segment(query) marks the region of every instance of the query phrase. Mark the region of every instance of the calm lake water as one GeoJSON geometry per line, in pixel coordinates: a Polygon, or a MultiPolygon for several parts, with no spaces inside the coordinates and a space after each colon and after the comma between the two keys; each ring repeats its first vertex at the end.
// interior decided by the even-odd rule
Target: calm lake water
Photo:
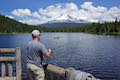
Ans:
{"type": "MultiPolygon", "coordinates": [[[[48,62],[65,68],[69,67],[73,67],[76,69],[91,73],[92,74],[95,76],[104,80],[120,80],[120,36],[104,36],[88,34],[80,33],[43,33],[41,38],[41,42],[45,44],[47,48],[49,48],[53,49],[53,56],[48,59],[45,60],[48,62]]],[[[27,76],[26,65],[25,61],[24,57],[25,58],[27,54],[26,51],[26,46],[29,40],[30,41],[32,39],[30,34],[6,34],[8,35],[3,34],[5,35],[0,35],[0,47],[2,48],[21,47],[22,51],[22,62],[23,78],[25,79],[27,76]]]]}

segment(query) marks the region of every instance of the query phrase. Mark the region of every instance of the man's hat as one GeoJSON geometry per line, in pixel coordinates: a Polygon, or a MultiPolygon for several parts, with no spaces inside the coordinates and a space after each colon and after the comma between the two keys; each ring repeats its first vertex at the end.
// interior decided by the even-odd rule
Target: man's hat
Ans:
{"type": "Polygon", "coordinates": [[[41,34],[39,30],[33,30],[32,33],[33,36],[40,36],[40,34],[41,34]]]}

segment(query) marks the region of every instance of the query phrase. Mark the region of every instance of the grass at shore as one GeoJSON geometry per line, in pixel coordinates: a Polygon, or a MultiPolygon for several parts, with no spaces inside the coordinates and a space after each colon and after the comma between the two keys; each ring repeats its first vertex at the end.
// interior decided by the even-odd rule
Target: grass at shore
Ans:
{"type": "Polygon", "coordinates": [[[120,35],[120,32],[115,32],[117,33],[113,32],[115,33],[109,33],[109,35],[120,35]]]}

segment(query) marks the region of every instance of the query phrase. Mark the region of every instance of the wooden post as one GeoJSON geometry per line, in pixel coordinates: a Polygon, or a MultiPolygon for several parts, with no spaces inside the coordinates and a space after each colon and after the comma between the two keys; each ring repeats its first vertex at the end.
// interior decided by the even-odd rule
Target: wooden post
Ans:
{"type": "Polygon", "coordinates": [[[1,70],[2,74],[2,80],[5,80],[6,72],[6,68],[5,63],[2,63],[2,72],[1,70]]]}
{"type": "Polygon", "coordinates": [[[0,53],[4,53],[2,54],[6,53],[4,54],[9,53],[15,52],[15,48],[0,48],[0,53]]]}
{"type": "Polygon", "coordinates": [[[15,61],[15,57],[0,57],[0,62],[11,62],[15,61]]]}
{"type": "MultiPolygon", "coordinates": [[[[14,53],[12,52],[16,53],[16,56],[15,57],[3,56],[0,57],[0,62],[2,62],[1,66],[2,70],[1,68],[1,74],[2,80],[8,79],[7,80],[9,79],[10,80],[16,79],[14,80],[21,80],[21,53],[20,48],[0,48],[0,54],[3,53],[1,54],[14,53]],[[9,63],[11,62],[16,62],[16,74],[15,78],[12,74],[13,73],[12,64],[9,63]],[[8,64],[8,78],[6,75],[6,64],[5,66],[6,61],[8,64]]],[[[0,79],[1,80],[1,77],[0,79]]]]}
{"type": "Polygon", "coordinates": [[[21,71],[21,53],[20,48],[16,48],[16,78],[17,80],[21,80],[21,74],[22,76],[21,71]]]}
{"type": "Polygon", "coordinates": [[[48,76],[50,80],[55,80],[53,79],[58,80],[62,80],[60,78],[60,76],[63,77],[65,77],[63,78],[69,80],[71,75],[72,71],[71,69],[65,69],[51,64],[48,64],[47,68],[46,68],[48,73],[47,76],[48,74],[47,78],[48,76]],[[49,73],[54,73],[52,74],[54,75],[49,75],[49,73]],[[57,74],[56,77],[54,74],[57,74]],[[54,77],[55,78],[53,78],[53,77],[54,77]]]}
{"type": "Polygon", "coordinates": [[[65,76],[65,69],[60,67],[54,66],[56,65],[48,64],[47,69],[47,71],[49,71],[62,76],[65,76]]]}
{"type": "Polygon", "coordinates": [[[8,63],[8,72],[9,80],[13,80],[12,71],[13,73],[12,68],[12,67],[11,63],[8,63]]]}
{"type": "Polygon", "coordinates": [[[67,80],[70,80],[71,70],[70,69],[66,69],[66,73],[65,78],[66,76],[67,80]]]}

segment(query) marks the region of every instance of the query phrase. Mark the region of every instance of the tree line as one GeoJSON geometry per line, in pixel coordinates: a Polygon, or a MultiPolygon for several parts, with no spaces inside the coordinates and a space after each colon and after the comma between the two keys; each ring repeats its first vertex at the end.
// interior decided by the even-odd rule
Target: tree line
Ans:
{"type": "Polygon", "coordinates": [[[0,33],[26,33],[30,32],[35,29],[43,30],[46,29],[40,26],[30,25],[21,23],[13,19],[11,19],[2,15],[0,15],[0,33]]]}
{"type": "Polygon", "coordinates": [[[83,32],[87,33],[100,34],[109,35],[107,34],[114,35],[119,35],[120,33],[120,21],[117,20],[117,19],[113,22],[96,23],[93,23],[85,25],[81,27],[82,26],[78,27],[74,27],[76,26],[71,27],[67,26],[68,27],[58,27],[50,28],[41,26],[24,24],[17,21],[9,18],[2,15],[0,15],[0,33],[28,33],[35,29],[37,29],[41,31],[48,32],[83,32]]]}
{"type": "Polygon", "coordinates": [[[112,22],[107,22],[101,23],[97,22],[99,23],[93,23],[85,25],[81,27],[68,27],[70,26],[63,28],[55,28],[49,29],[51,33],[52,32],[82,32],[95,34],[108,35],[120,35],[120,20],[119,22],[116,18],[116,20],[112,22]]]}

